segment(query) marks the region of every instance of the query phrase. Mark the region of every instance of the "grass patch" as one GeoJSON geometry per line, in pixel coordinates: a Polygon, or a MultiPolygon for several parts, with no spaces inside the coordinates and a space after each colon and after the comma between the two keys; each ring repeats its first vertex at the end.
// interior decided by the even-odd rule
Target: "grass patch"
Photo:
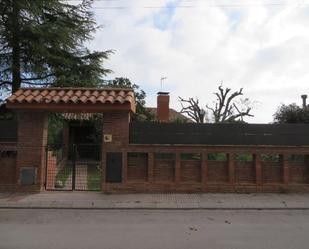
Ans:
{"type": "Polygon", "coordinates": [[[56,178],[56,184],[59,180],[62,184],[62,187],[65,187],[65,185],[69,177],[72,173],[72,167],[64,167],[57,173],[56,178]]]}
{"type": "Polygon", "coordinates": [[[87,168],[87,186],[88,190],[97,190],[97,191],[101,190],[101,172],[99,169],[97,164],[89,164],[87,168]]]}

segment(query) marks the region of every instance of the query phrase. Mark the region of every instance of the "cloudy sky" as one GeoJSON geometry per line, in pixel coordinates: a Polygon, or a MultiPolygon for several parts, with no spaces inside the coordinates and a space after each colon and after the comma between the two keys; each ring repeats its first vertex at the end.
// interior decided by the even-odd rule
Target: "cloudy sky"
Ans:
{"type": "Polygon", "coordinates": [[[115,52],[106,63],[106,67],[115,71],[108,78],[121,77],[127,77],[133,82],[141,86],[147,93],[147,106],[156,106],[156,94],[160,89],[160,76],[166,76],[162,90],[171,92],[171,106],[177,110],[181,109],[177,97],[198,97],[202,104],[212,104],[215,99],[213,93],[220,84],[235,89],[244,88],[245,96],[256,102],[253,113],[255,117],[246,120],[252,123],[271,122],[273,114],[278,106],[282,103],[288,104],[294,102],[301,103],[300,95],[304,93],[309,94],[309,0],[303,0],[190,0],[97,0],[94,5],[97,22],[105,27],[95,34],[95,39],[90,45],[92,49],[101,50],[113,49],[115,52]]]}

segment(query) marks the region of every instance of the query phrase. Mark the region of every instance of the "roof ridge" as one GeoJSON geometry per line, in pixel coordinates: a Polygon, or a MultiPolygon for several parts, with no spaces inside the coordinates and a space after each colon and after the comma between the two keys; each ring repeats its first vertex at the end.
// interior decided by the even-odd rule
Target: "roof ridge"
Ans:
{"type": "MultiPolygon", "coordinates": [[[[8,105],[14,108],[28,108],[36,109],[41,108],[45,109],[60,108],[62,106],[69,105],[65,108],[73,108],[72,105],[86,105],[90,108],[94,109],[100,107],[107,110],[115,108],[129,110],[135,112],[135,101],[133,89],[117,88],[71,88],[64,88],[60,87],[54,88],[39,88],[22,88],[13,93],[7,100],[8,105]]],[[[80,110],[84,110],[82,106],[80,110]]]]}
{"type": "Polygon", "coordinates": [[[23,87],[21,88],[20,88],[16,91],[21,90],[41,90],[39,91],[48,90],[94,90],[92,91],[99,90],[114,90],[121,91],[119,90],[128,91],[133,91],[133,88],[123,87],[99,87],[101,88],[95,87],[96,88],[88,87],[49,87],[45,88],[35,87],[23,87]]]}

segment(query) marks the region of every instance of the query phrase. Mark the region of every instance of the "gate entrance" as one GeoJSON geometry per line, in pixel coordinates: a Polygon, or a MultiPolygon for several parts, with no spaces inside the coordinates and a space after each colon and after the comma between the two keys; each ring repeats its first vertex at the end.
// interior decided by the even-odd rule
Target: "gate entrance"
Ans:
{"type": "Polygon", "coordinates": [[[101,191],[101,186],[102,173],[101,166],[101,145],[97,144],[74,144],[72,145],[49,145],[46,149],[46,160],[45,183],[46,190],[68,190],[101,191]]]}

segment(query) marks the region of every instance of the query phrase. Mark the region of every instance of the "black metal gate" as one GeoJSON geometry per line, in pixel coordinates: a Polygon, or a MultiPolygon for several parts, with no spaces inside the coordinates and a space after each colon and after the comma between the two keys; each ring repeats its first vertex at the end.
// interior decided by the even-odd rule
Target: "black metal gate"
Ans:
{"type": "Polygon", "coordinates": [[[118,183],[122,182],[122,153],[107,153],[106,164],[106,182],[113,183],[118,183]]]}
{"type": "Polygon", "coordinates": [[[46,160],[45,183],[46,190],[74,190],[97,191],[101,190],[102,175],[101,164],[101,145],[95,144],[74,144],[72,145],[49,145],[46,149],[46,160]]]}

